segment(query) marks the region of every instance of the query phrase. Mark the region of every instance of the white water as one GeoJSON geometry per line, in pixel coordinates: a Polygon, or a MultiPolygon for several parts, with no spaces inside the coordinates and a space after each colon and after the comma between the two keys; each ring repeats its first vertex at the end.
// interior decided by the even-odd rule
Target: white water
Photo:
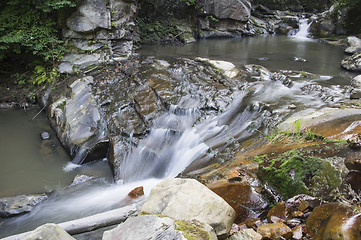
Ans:
{"type": "Polygon", "coordinates": [[[294,35],[293,34],[292,39],[296,40],[297,41],[312,41],[314,40],[308,37],[310,33],[309,34],[309,29],[312,23],[313,22],[308,22],[308,19],[300,19],[299,24],[299,28],[298,32],[294,35]]]}
{"type": "MultiPolygon", "coordinates": [[[[248,137],[252,134],[253,130],[260,126],[263,118],[260,116],[261,108],[244,103],[244,96],[243,92],[234,93],[235,99],[223,113],[195,124],[199,116],[197,109],[192,107],[186,108],[187,103],[183,102],[180,106],[170,106],[168,111],[154,121],[152,130],[147,137],[141,140],[137,146],[133,148],[121,166],[120,175],[125,183],[109,185],[105,183],[97,185],[89,184],[89,186],[57,193],[54,197],[34,209],[31,213],[0,224],[0,229],[6,229],[7,233],[0,232],[0,237],[16,233],[30,230],[46,222],[53,222],[58,223],[87,216],[124,205],[127,194],[133,189],[143,185],[146,197],[150,192],[151,188],[163,179],[175,177],[189,166],[193,164],[197,168],[204,165],[218,152],[236,140],[248,137]]],[[[77,167],[72,165],[67,168],[77,167]]]]}

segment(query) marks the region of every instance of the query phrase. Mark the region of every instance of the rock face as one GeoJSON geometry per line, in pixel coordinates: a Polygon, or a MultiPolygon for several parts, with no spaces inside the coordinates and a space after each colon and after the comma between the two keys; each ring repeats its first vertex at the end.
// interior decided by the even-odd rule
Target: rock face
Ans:
{"type": "Polygon", "coordinates": [[[212,15],[219,19],[232,19],[234,20],[246,22],[250,18],[251,14],[251,4],[249,1],[245,0],[223,0],[219,1],[211,0],[203,0],[198,2],[198,6],[202,9],[203,9],[203,14],[204,14],[212,15]]]}
{"type": "Polygon", "coordinates": [[[105,240],[118,239],[131,240],[135,239],[140,240],[153,240],[160,239],[179,240],[188,239],[211,240],[215,240],[217,239],[212,229],[209,233],[205,228],[207,227],[198,227],[203,223],[196,224],[184,220],[182,221],[176,221],[168,217],[160,217],[152,215],[142,215],[132,218],[128,218],[125,222],[121,224],[116,228],[112,230],[105,232],[102,239],[105,240]],[[187,226],[184,225],[185,221],[187,224],[187,226]]]}
{"type": "Polygon", "coordinates": [[[65,147],[67,147],[71,156],[75,157],[74,161],[78,164],[86,161],[97,160],[106,157],[103,151],[107,152],[107,144],[104,144],[106,127],[102,123],[99,109],[97,104],[91,91],[91,85],[93,82],[93,78],[89,76],[74,81],[70,86],[70,96],[69,98],[63,95],[59,100],[51,104],[50,110],[50,114],[53,125],[56,130],[60,140],[65,147]],[[92,157],[89,150],[94,149],[98,150],[96,155],[92,157]],[[98,144],[99,148],[95,149],[98,144]]]}
{"type": "Polygon", "coordinates": [[[52,224],[48,223],[37,228],[29,234],[22,238],[20,239],[23,240],[31,240],[38,239],[57,240],[75,240],[75,238],[74,238],[56,224],[52,224]]]}
{"type": "Polygon", "coordinates": [[[97,0],[85,0],[83,1],[77,1],[77,7],[65,20],[63,31],[64,38],[68,39],[68,43],[72,52],[64,57],[59,67],[60,73],[74,73],[80,70],[85,70],[93,67],[105,62],[110,62],[115,59],[126,58],[133,52],[133,39],[135,23],[134,24],[136,9],[136,5],[135,1],[112,0],[111,1],[97,0]]]}
{"type": "Polygon", "coordinates": [[[148,200],[143,206],[140,211],[145,213],[160,214],[168,216],[175,219],[195,219],[208,224],[212,226],[219,238],[225,238],[228,234],[235,218],[235,210],[230,206],[220,197],[203,185],[197,181],[192,179],[179,179],[169,179],[165,180],[153,188],[148,200]]]}
{"type": "Polygon", "coordinates": [[[1,198],[0,199],[0,217],[2,218],[6,218],[15,216],[23,214],[31,211],[35,206],[44,201],[48,199],[48,196],[44,194],[40,195],[20,195],[15,197],[1,198]]]}
{"type": "Polygon", "coordinates": [[[353,99],[357,99],[361,98],[361,75],[359,75],[355,77],[351,80],[351,86],[352,88],[350,94],[350,98],[353,99]]]}
{"type": "Polygon", "coordinates": [[[360,53],[355,53],[355,54],[342,60],[341,65],[341,66],[347,70],[354,71],[361,71],[361,53],[359,52],[360,53]]]}

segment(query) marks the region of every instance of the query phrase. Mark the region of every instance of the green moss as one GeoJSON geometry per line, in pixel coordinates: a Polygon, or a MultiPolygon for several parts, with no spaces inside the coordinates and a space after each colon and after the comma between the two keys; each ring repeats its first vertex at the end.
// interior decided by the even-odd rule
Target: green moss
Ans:
{"type": "Polygon", "coordinates": [[[253,160],[260,164],[260,168],[262,172],[264,180],[274,187],[279,190],[282,195],[286,198],[290,198],[296,195],[301,194],[320,195],[318,194],[328,192],[338,187],[341,183],[340,171],[331,164],[335,160],[332,158],[324,158],[309,156],[299,151],[292,150],[282,154],[275,158],[271,159],[265,155],[260,157],[255,157],[253,160]]]}
{"type": "Polygon", "coordinates": [[[211,239],[210,234],[206,231],[195,225],[196,224],[186,220],[176,220],[176,225],[175,229],[178,231],[184,232],[183,233],[184,237],[189,240],[209,240],[211,239]]]}

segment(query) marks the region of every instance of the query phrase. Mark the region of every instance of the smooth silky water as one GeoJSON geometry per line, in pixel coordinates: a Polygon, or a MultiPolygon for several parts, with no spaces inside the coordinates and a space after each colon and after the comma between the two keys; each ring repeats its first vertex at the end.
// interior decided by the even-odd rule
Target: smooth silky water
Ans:
{"type": "MultiPolygon", "coordinates": [[[[176,176],[186,169],[188,165],[196,163],[201,165],[213,158],[233,142],[256,136],[265,123],[277,122],[291,112],[286,107],[292,103],[303,109],[308,108],[316,108],[348,98],[349,74],[341,69],[340,62],[344,57],[343,48],[329,45],[308,39],[303,40],[295,36],[288,37],[282,36],[266,36],[251,38],[204,40],[183,46],[169,46],[155,45],[143,47],[138,53],[159,58],[174,57],[207,57],[211,59],[231,61],[242,70],[244,64],[260,64],[272,71],[287,70],[305,71],[324,76],[320,78],[304,80],[293,79],[293,85],[288,87],[277,81],[266,82],[267,84],[252,81],[248,84],[254,91],[241,90],[234,92],[234,101],[224,112],[200,122],[196,122],[199,112],[192,107],[192,103],[185,101],[170,107],[164,114],[155,119],[151,130],[148,136],[140,141],[138,147],[134,147],[122,166],[121,176],[124,182],[115,184],[106,183],[95,186],[86,186],[75,191],[61,191],[47,201],[36,208],[29,214],[0,222],[0,237],[30,230],[43,223],[50,222],[57,223],[82,217],[117,207],[130,190],[139,186],[144,186],[146,196],[152,187],[163,179],[176,176]],[[325,97],[317,91],[305,93],[302,88],[308,84],[318,83],[326,88],[329,96],[325,97]],[[307,59],[306,63],[294,61],[294,57],[307,59]]],[[[60,169],[65,160],[59,160],[60,164],[60,169]]],[[[18,149],[23,147],[18,145],[18,149]]]]}

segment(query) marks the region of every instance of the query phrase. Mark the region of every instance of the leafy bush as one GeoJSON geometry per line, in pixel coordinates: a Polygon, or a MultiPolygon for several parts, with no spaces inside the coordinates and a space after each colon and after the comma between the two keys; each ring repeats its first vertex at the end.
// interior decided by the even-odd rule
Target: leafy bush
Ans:
{"type": "Polygon", "coordinates": [[[0,61],[13,54],[31,54],[45,61],[50,61],[53,63],[61,57],[61,53],[64,51],[63,42],[59,36],[59,30],[57,26],[57,21],[59,10],[64,9],[62,8],[75,6],[74,0],[8,0],[0,4],[0,61]]]}

